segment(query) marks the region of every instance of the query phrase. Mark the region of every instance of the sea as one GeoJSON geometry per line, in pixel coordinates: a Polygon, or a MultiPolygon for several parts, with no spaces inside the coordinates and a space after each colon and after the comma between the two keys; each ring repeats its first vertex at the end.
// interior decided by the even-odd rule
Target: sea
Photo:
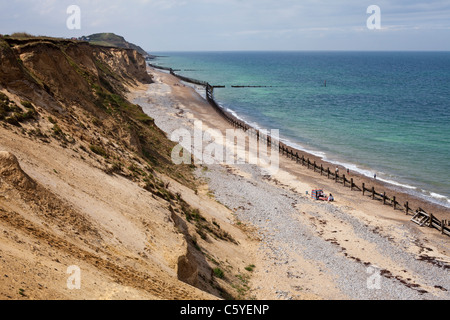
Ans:
{"type": "Polygon", "coordinates": [[[216,86],[226,86],[214,90],[215,101],[241,119],[256,127],[269,130],[279,129],[282,142],[369,177],[374,176],[400,190],[450,208],[450,52],[290,52],[151,52],[158,57],[150,62],[156,65],[174,68],[179,75],[205,81],[216,86]]]}

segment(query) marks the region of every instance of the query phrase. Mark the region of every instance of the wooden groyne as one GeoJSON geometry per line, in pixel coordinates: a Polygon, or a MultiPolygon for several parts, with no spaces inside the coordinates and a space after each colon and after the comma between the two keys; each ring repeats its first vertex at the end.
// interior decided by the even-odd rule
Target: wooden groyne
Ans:
{"type": "Polygon", "coordinates": [[[214,88],[224,86],[213,86],[206,82],[182,76],[175,73],[173,69],[167,68],[172,75],[184,81],[204,86],[206,91],[206,98],[209,104],[226,120],[234,127],[242,130],[256,137],[258,141],[262,141],[273,149],[278,149],[280,154],[311,170],[348,188],[352,191],[361,192],[363,196],[367,196],[383,205],[391,206],[393,210],[403,212],[407,215],[413,215],[411,221],[421,226],[425,226],[439,230],[444,235],[450,236],[450,222],[446,220],[439,220],[431,213],[427,212],[421,208],[412,209],[408,201],[402,204],[397,201],[396,196],[390,196],[385,192],[376,191],[374,186],[366,186],[365,183],[357,184],[353,177],[349,179],[345,174],[340,175],[338,171],[331,171],[329,167],[325,168],[322,164],[318,165],[316,161],[312,161],[304,155],[300,155],[301,152],[289,146],[254,128],[245,122],[237,118],[220,106],[214,99],[214,88]]]}
{"type": "Polygon", "coordinates": [[[231,85],[232,88],[270,88],[274,86],[258,85],[231,85]]]}
{"type": "Polygon", "coordinates": [[[175,76],[181,80],[187,82],[203,86],[205,86],[205,87],[209,85],[207,82],[191,78],[187,77],[177,74],[174,71],[176,70],[171,69],[170,72],[171,75],[175,76]]]}
{"type": "Polygon", "coordinates": [[[155,65],[148,62],[147,61],[148,66],[149,66],[156,69],[162,70],[169,71],[169,72],[173,70],[172,68],[161,66],[155,65]]]}
{"type": "Polygon", "coordinates": [[[365,183],[358,185],[353,178],[348,179],[345,174],[340,175],[337,171],[331,171],[329,167],[324,168],[322,164],[319,166],[314,160],[314,162],[304,156],[305,155],[300,156],[297,150],[280,143],[279,148],[280,154],[285,156],[315,172],[344,186],[349,188],[353,191],[361,192],[363,196],[367,196],[383,205],[391,206],[394,210],[403,212],[407,215],[411,215],[414,217],[410,220],[422,226],[427,226],[438,230],[443,234],[450,236],[450,224],[448,220],[439,220],[432,213],[428,213],[420,207],[416,209],[411,208],[408,201],[403,204],[397,201],[396,196],[390,196],[385,192],[378,192],[374,186],[366,186],[365,183]]]}

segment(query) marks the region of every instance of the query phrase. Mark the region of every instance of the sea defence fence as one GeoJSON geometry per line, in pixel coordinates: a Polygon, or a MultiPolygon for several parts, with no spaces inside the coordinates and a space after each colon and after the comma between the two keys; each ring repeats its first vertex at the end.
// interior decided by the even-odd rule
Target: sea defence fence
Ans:
{"type": "Polygon", "coordinates": [[[280,154],[313,171],[321,175],[333,180],[337,183],[349,188],[352,191],[361,192],[363,196],[369,197],[373,200],[379,202],[383,205],[391,206],[396,211],[401,211],[414,217],[410,220],[421,226],[425,226],[439,230],[444,235],[450,236],[450,221],[437,219],[433,214],[427,212],[421,208],[412,209],[407,200],[403,205],[397,201],[396,196],[390,196],[385,192],[377,192],[373,186],[366,186],[365,183],[357,184],[353,177],[349,179],[345,174],[341,174],[337,171],[331,171],[329,167],[325,168],[322,164],[318,165],[316,162],[309,159],[299,151],[268,135],[261,132],[228,112],[215,101],[214,96],[214,88],[222,88],[225,86],[215,86],[211,85],[207,82],[190,78],[177,74],[174,69],[149,64],[149,66],[158,69],[169,71],[171,75],[176,77],[183,81],[202,86],[204,86],[206,91],[206,98],[209,104],[226,120],[233,126],[246,132],[250,135],[255,135],[258,141],[265,141],[269,147],[276,150],[278,148],[280,154]]]}

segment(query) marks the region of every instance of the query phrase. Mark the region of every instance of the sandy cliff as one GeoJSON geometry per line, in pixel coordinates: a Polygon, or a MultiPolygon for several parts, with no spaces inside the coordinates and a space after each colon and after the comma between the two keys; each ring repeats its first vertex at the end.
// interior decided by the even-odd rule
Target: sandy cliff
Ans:
{"type": "Polygon", "coordinates": [[[81,42],[42,38],[19,39],[3,38],[0,44],[0,299],[209,299],[242,297],[245,293],[243,280],[251,273],[243,269],[252,262],[246,248],[254,244],[242,230],[229,224],[234,218],[229,210],[212,199],[203,184],[194,177],[191,165],[174,166],[169,157],[174,145],[141,109],[124,98],[128,88],[151,82],[142,56],[133,50],[92,46],[81,42]],[[71,265],[81,270],[81,289],[71,289],[71,265]]]}

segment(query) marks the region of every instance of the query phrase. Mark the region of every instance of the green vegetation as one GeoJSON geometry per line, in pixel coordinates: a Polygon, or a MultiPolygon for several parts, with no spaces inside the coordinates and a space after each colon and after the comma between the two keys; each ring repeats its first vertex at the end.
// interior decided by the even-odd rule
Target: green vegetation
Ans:
{"type": "Polygon", "coordinates": [[[35,110],[35,109],[32,103],[31,103],[27,101],[21,101],[21,103],[26,109],[35,110]]]}
{"type": "Polygon", "coordinates": [[[154,123],[154,119],[153,119],[143,112],[141,107],[137,105],[131,103],[126,100],[121,96],[117,94],[111,93],[97,85],[93,85],[93,88],[97,97],[96,104],[103,109],[104,109],[109,113],[121,113],[126,114],[130,117],[144,124],[151,125],[154,123]]]}
{"type": "Polygon", "coordinates": [[[237,299],[242,299],[247,296],[248,293],[250,289],[249,285],[249,281],[250,277],[247,275],[242,275],[238,274],[240,275],[236,275],[236,279],[239,281],[231,286],[237,291],[238,295],[237,299]]]}
{"type": "Polygon", "coordinates": [[[87,37],[82,37],[82,39],[90,39],[88,40],[91,44],[96,45],[109,47],[113,47],[129,49],[133,49],[135,50],[144,56],[148,56],[148,53],[140,47],[125,40],[124,38],[113,33],[96,33],[98,34],[93,34],[87,37]]]}
{"type": "Polygon", "coordinates": [[[217,267],[218,268],[213,269],[214,274],[217,278],[222,279],[225,277],[223,270],[217,267]]]}
{"type": "Polygon", "coordinates": [[[105,158],[108,158],[109,156],[107,152],[103,147],[96,145],[91,144],[89,147],[91,151],[98,155],[99,155],[105,158]]]}
{"type": "Polygon", "coordinates": [[[48,120],[51,124],[55,124],[53,125],[57,124],[57,122],[54,118],[50,116],[49,118],[48,116],[48,120]]]}
{"type": "Polygon", "coordinates": [[[59,136],[63,134],[63,132],[61,128],[60,128],[58,124],[54,124],[53,128],[52,129],[53,133],[55,136],[59,136]]]}
{"type": "Polygon", "coordinates": [[[18,294],[24,297],[26,297],[25,290],[21,288],[20,288],[18,293],[20,293],[18,294]]]}
{"type": "Polygon", "coordinates": [[[11,104],[9,99],[5,94],[1,93],[0,94],[0,120],[4,120],[9,113],[14,111],[14,106],[11,104]]]}
{"type": "Polygon", "coordinates": [[[25,122],[29,120],[35,119],[37,114],[32,104],[28,102],[22,102],[22,104],[26,109],[26,111],[19,107],[4,94],[0,92],[0,121],[2,120],[6,122],[15,126],[20,126],[20,123],[25,122]]]}
{"type": "Polygon", "coordinates": [[[253,265],[250,265],[246,267],[245,266],[245,270],[250,271],[248,272],[252,272],[254,270],[255,266],[256,265],[251,264],[253,265]]]}

